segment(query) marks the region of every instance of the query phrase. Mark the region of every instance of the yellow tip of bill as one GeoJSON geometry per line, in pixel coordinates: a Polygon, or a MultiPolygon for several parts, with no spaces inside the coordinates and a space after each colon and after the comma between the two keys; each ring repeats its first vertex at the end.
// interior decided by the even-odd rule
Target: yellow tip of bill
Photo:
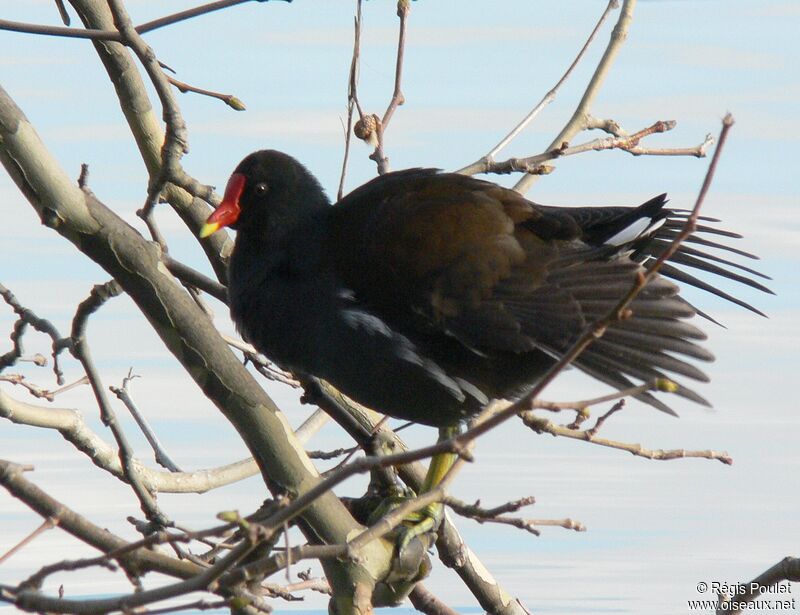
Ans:
{"type": "Polygon", "coordinates": [[[199,238],[206,238],[214,233],[219,230],[220,226],[217,222],[206,222],[199,232],[199,238]]]}

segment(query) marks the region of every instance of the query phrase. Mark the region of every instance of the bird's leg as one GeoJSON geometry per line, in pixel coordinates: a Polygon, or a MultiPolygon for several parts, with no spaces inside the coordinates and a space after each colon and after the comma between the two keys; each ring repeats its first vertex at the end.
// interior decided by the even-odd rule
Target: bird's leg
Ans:
{"type": "MultiPolygon", "coordinates": [[[[421,489],[420,493],[425,493],[438,486],[439,484],[455,462],[458,456],[454,453],[440,453],[433,456],[421,489]]],[[[445,442],[460,434],[461,430],[459,425],[454,426],[444,427],[439,428],[439,437],[437,443],[445,442]]]]}
{"type": "MultiPolygon", "coordinates": [[[[411,514],[405,519],[399,532],[397,544],[398,554],[402,556],[403,552],[414,537],[421,536],[435,531],[439,526],[443,518],[444,506],[439,502],[435,502],[411,514]]],[[[457,455],[453,453],[438,453],[432,457],[420,491],[420,495],[436,488],[456,461],[457,455]]],[[[446,441],[460,433],[460,426],[440,427],[438,442],[446,441]]]]}

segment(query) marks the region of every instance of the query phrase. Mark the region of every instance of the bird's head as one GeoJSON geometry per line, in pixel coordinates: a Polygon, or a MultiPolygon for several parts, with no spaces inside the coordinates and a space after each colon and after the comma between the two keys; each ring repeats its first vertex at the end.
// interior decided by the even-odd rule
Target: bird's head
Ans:
{"type": "Polygon", "coordinates": [[[316,178],[299,162],[286,154],[273,150],[263,150],[250,154],[238,165],[228,181],[222,202],[209,217],[199,233],[202,239],[222,228],[229,227],[238,231],[253,231],[261,235],[275,229],[291,227],[293,221],[302,219],[307,213],[328,205],[329,201],[316,178]]]}

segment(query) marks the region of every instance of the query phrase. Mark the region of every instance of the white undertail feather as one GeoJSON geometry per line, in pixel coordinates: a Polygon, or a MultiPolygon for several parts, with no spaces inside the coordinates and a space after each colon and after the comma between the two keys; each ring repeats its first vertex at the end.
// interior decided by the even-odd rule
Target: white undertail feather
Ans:
{"type": "Polygon", "coordinates": [[[661,218],[654,223],[652,218],[645,217],[638,219],[604,242],[605,245],[616,246],[621,246],[631,242],[641,237],[646,236],[651,234],[663,225],[666,220],[665,218],[661,218]]]}

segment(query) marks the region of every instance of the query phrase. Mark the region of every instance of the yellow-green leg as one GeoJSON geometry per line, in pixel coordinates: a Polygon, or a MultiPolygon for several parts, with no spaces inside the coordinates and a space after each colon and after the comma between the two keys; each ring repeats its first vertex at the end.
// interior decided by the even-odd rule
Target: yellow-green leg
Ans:
{"type": "MultiPolygon", "coordinates": [[[[401,530],[398,541],[398,553],[402,553],[413,538],[434,531],[442,521],[444,508],[441,503],[437,502],[428,505],[422,509],[409,515],[403,522],[404,526],[401,530]]],[[[453,453],[439,453],[431,458],[427,473],[420,490],[420,495],[436,488],[456,461],[457,455],[453,453]]],[[[438,442],[446,441],[460,433],[460,426],[440,427],[438,442]]]]}

